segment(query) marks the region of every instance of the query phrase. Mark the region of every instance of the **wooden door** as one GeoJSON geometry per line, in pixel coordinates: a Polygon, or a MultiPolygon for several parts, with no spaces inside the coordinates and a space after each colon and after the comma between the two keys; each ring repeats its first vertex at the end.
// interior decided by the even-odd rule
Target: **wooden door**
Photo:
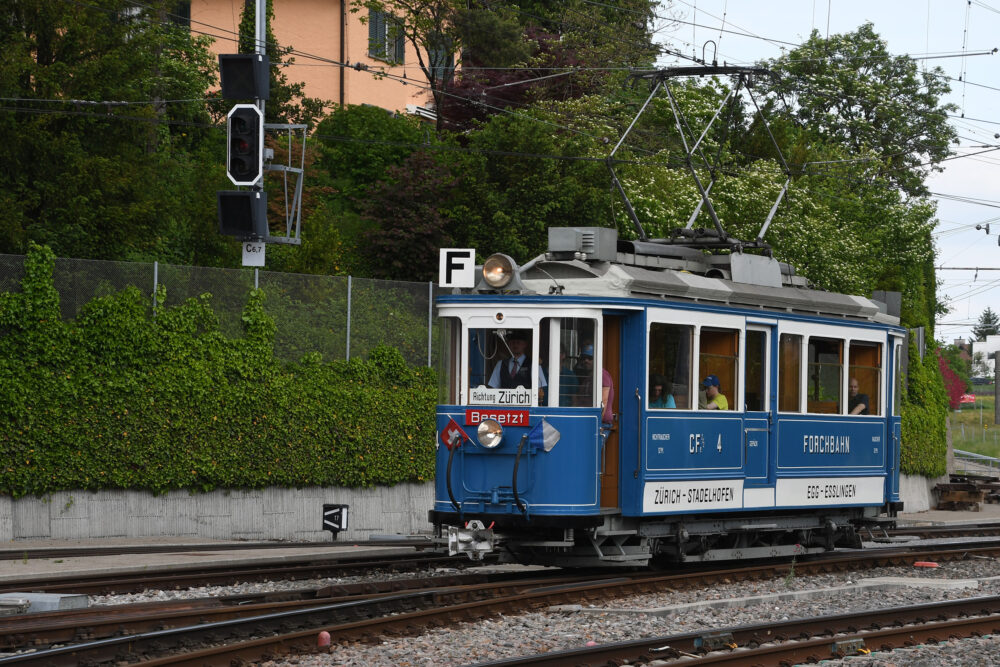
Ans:
{"type": "Polygon", "coordinates": [[[600,503],[602,507],[619,507],[619,427],[621,399],[621,371],[620,357],[621,335],[621,319],[616,316],[605,316],[603,322],[603,354],[602,359],[603,367],[611,374],[614,393],[611,403],[614,417],[612,429],[606,441],[602,458],[602,473],[600,477],[601,487],[600,503]]]}

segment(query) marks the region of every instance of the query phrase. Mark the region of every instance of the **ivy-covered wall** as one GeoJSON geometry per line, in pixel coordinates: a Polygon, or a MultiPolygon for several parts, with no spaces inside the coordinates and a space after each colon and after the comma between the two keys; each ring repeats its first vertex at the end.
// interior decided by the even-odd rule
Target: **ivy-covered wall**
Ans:
{"type": "MultiPolygon", "coordinates": [[[[53,252],[35,245],[26,257],[22,293],[0,293],[0,492],[17,497],[73,489],[143,489],[159,493],[173,489],[258,488],[268,486],[366,486],[430,480],[433,476],[435,380],[432,369],[410,367],[395,348],[377,347],[366,360],[322,362],[318,355],[306,356],[297,364],[284,364],[274,358],[275,324],[263,311],[264,292],[251,291],[243,313],[243,338],[228,338],[220,333],[209,294],[153,313],[148,300],[135,287],[92,300],[71,322],[60,319],[59,298],[52,282],[53,252]]],[[[156,302],[167,303],[162,292],[156,302]]]]}
{"type": "Polygon", "coordinates": [[[911,342],[909,349],[909,367],[904,398],[901,409],[902,422],[901,473],[929,477],[939,477],[947,473],[947,421],[948,399],[943,383],[936,350],[928,349],[922,361],[915,345],[911,342]]]}

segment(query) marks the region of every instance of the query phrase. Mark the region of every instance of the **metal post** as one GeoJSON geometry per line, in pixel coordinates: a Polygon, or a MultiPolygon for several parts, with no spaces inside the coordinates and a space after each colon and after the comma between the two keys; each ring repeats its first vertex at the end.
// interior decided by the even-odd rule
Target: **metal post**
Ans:
{"type": "Polygon", "coordinates": [[[254,288],[255,290],[259,288],[259,268],[254,268],[254,288]]]}
{"type": "Polygon", "coordinates": [[[994,411],[994,424],[1000,424],[1000,400],[997,400],[998,396],[998,387],[1000,387],[1000,352],[994,352],[992,354],[994,361],[994,372],[995,376],[994,387],[994,400],[995,404],[994,411]]]}
{"type": "Polygon", "coordinates": [[[346,347],[345,358],[349,360],[350,356],[351,313],[352,283],[352,277],[348,275],[347,311],[346,342],[346,347]]]}
{"type": "Polygon", "coordinates": [[[157,300],[158,270],[158,262],[154,260],[153,271],[153,284],[152,303],[153,317],[156,318],[157,300]]]}
{"type": "Polygon", "coordinates": [[[432,364],[432,348],[433,326],[433,281],[429,281],[428,286],[428,327],[427,334],[428,338],[427,349],[427,365],[429,368],[432,364]]]}
{"type": "MultiPolygon", "coordinates": [[[[266,0],[256,0],[255,21],[255,52],[258,54],[266,54],[266,0]]],[[[257,99],[257,105],[263,117],[265,109],[265,101],[262,99],[257,99]]]]}

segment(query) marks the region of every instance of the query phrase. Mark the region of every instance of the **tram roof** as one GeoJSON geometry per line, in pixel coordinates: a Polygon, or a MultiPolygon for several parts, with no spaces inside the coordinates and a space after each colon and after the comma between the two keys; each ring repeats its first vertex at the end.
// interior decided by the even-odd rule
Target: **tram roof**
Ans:
{"type": "Polygon", "coordinates": [[[867,297],[811,289],[803,277],[795,275],[793,268],[769,257],[739,253],[708,255],[695,248],[653,242],[617,241],[617,230],[600,228],[550,228],[548,252],[535,258],[518,270],[519,288],[522,294],[560,294],[572,296],[662,299],[666,301],[702,302],[773,311],[839,317],[897,325],[900,318],[886,313],[885,306],[867,297]],[[579,248],[573,248],[572,238],[583,238],[579,248]]]}

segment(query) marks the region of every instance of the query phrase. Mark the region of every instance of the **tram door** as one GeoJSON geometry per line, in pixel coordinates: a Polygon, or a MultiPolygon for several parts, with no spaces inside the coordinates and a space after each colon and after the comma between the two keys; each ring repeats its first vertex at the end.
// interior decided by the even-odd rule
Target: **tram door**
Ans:
{"type": "MultiPolygon", "coordinates": [[[[619,441],[622,399],[620,347],[621,341],[621,319],[616,316],[605,316],[603,322],[603,368],[609,371],[613,381],[614,395],[612,400],[613,426],[606,441],[600,463],[601,467],[600,484],[600,507],[619,507],[619,441]]],[[[601,381],[595,378],[595,384],[601,381]]]]}
{"type": "Polygon", "coordinates": [[[757,326],[746,326],[746,352],[744,357],[745,401],[744,440],[745,486],[750,487],[768,485],[768,467],[772,421],[771,376],[771,338],[773,334],[773,327],[757,326]]]}

